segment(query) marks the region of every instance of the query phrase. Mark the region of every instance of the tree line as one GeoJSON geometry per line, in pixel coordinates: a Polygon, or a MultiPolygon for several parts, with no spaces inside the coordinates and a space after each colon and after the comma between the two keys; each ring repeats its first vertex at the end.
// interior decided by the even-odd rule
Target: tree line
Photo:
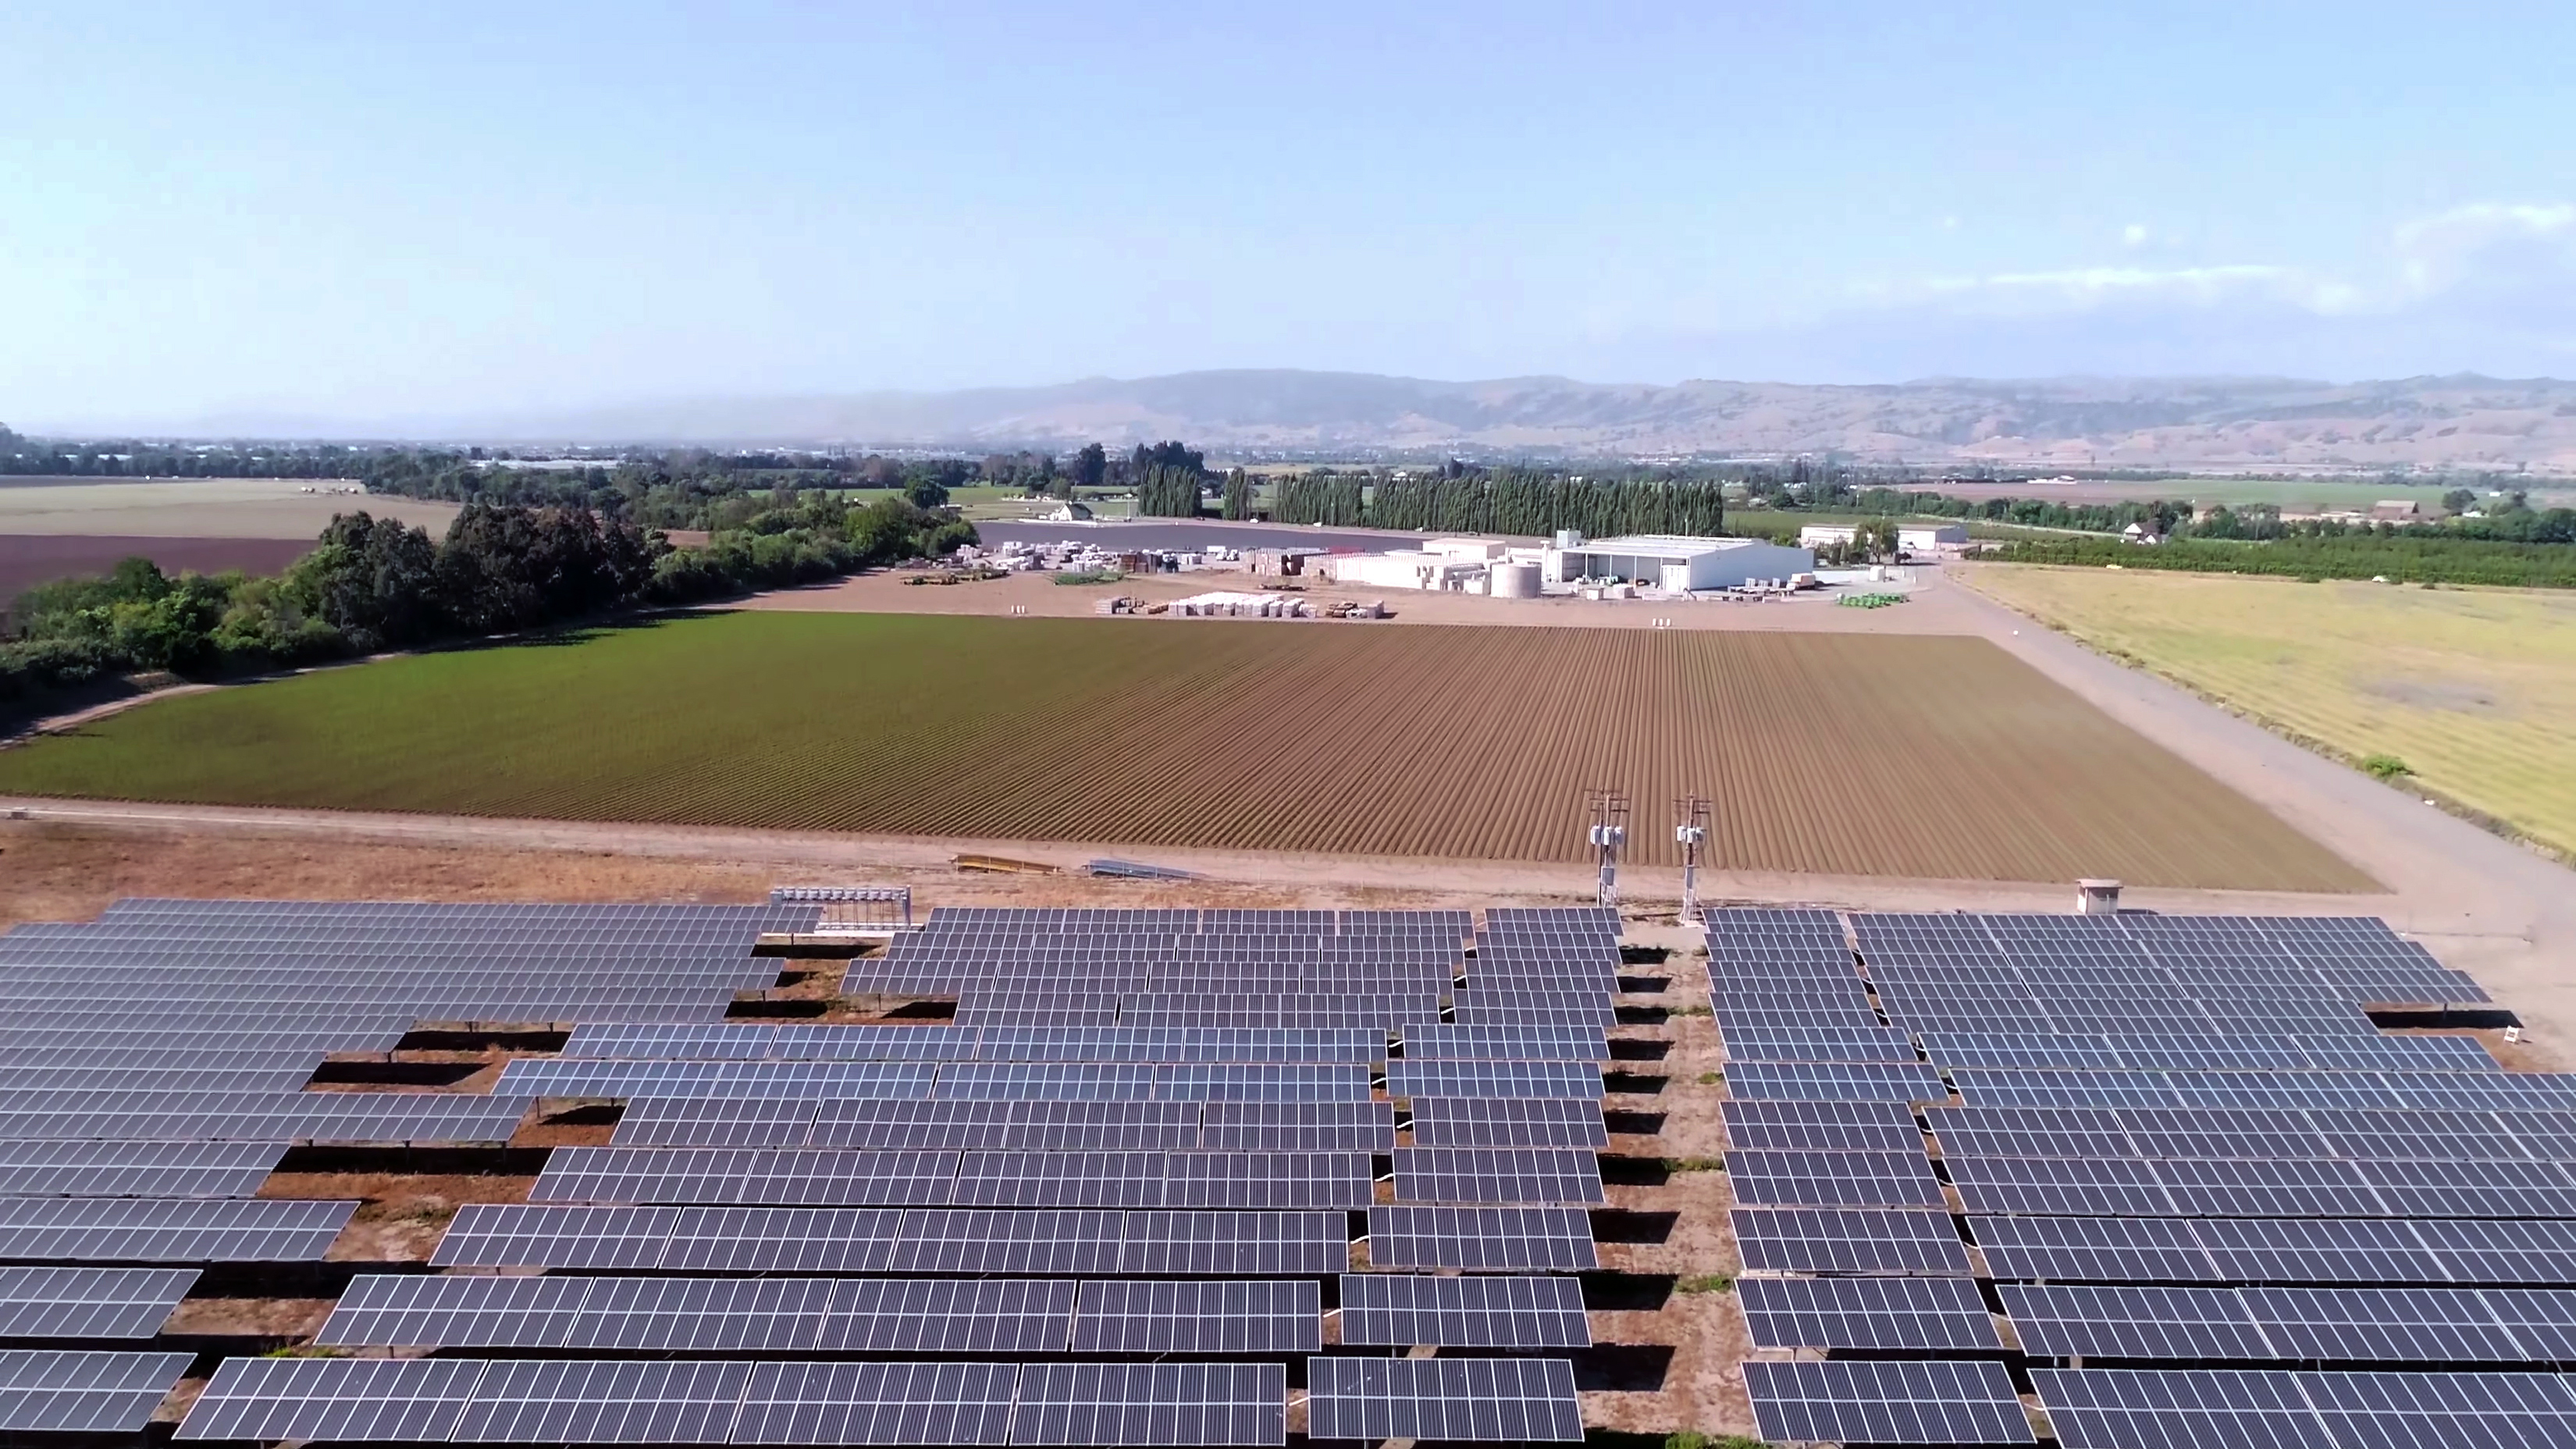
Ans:
{"type": "Polygon", "coordinates": [[[1547,536],[1560,529],[1574,529],[1594,537],[1645,534],[1717,535],[1727,518],[1721,480],[1672,476],[1601,477],[1566,472],[1514,470],[1488,472],[1461,468],[1436,474],[1368,477],[1338,472],[1318,472],[1281,479],[1272,486],[1270,516],[1278,522],[1373,527],[1403,531],[1547,536]]]}
{"type": "Polygon", "coordinates": [[[437,541],[426,530],[360,511],[336,516],[311,551],[275,576],[166,574],[147,558],[126,558],[105,576],[45,584],[20,594],[12,609],[12,637],[0,645],[0,697],[77,686],[108,676],[147,669],[202,675],[304,663],[528,629],[649,605],[672,605],[832,577],[865,566],[943,554],[976,540],[973,527],[946,509],[923,509],[900,495],[849,508],[816,494],[793,508],[769,510],[695,548],[676,548],[620,511],[470,501],[437,541]]]}
{"type": "Polygon", "coordinates": [[[2516,587],[2576,588],[2576,551],[2561,543],[2532,543],[2458,536],[2439,530],[2406,529],[2381,532],[2365,530],[2339,535],[2301,534],[2265,540],[2180,536],[2153,547],[2134,546],[2114,537],[2071,535],[2019,539],[1991,549],[1983,556],[2008,562],[2277,576],[2310,580],[2386,578],[2390,581],[2516,587]]]}

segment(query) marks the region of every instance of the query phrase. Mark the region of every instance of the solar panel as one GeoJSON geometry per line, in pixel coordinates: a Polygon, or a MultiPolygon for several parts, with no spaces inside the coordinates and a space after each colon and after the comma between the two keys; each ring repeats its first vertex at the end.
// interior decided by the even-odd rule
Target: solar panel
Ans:
{"type": "Polygon", "coordinates": [[[450,1436],[461,1442],[593,1443],[719,1443],[727,1437],[746,1388],[750,1365],[740,1362],[569,1360],[540,1361],[496,1360],[486,1365],[450,1436]]]}
{"type": "Polygon", "coordinates": [[[2526,1284],[2576,1284],[2576,1222],[2451,1221],[2423,1220],[2407,1225],[2442,1268],[2448,1281],[2464,1283],[2526,1284]]]}
{"type": "Polygon", "coordinates": [[[1722,1055],[1726,1060],[1740,1062],[1874,1062],[1913,1063],[1919,1059],[1910,1033],[1899,1027],[1852,1027],[1764,1028],[1749,1026],[1720,1028],[1722,1055]]]}
{"type": "Polygon", "coordinates": [[[2280,1449],[2333,1449],[2292,1374],[2270,1371],[2189,1371],[2161,1372],[2033,1369],[2031,1376],[2060,1443],[2068,1449],[2126,1449],[2141,1444],[2259,1445],[2280,1449]]]}
{"type": "Polygon", "coordinates": [[[1457,1207],[1383,1206],[1368,1209],[1368,1254],[1371,1267],[1479,1271],[1589,1271],[1597,1266],[1589,1217],[1579,1209],[1563,1207],[1457,1207]]]}
{"type": "Polygon", "coordinates": [[[1199,1141],[1187,1145],[1218,1151],[1274,1150],[1392,1152],[1395,1141],[1395,1123],[1391,1103],[1373,1102],[1207,1103],[1199,1141]]]}
{"type": "Polygon", "coordinates": [[[2172,1282],[2217,1281],[2223,1278],[2186,1222],[2169,1219],[1977,1216],[1967,1222],[1993,1276],[1999,1279],[2084,1280],[2115,1282],[2172,1282]]]}
{"type": "Polygon", "coordinates": [[[1313,1281],[1094,1281],[1082,1283],[1079,1304],[1073,1308],[1072,1352],[1118,1354],[1243,1354],[1310,1353],[1321,1349],[1321,1287],[1313,1281]]]}
{"type": "Polygon", "coordinates": [[[1609,1060],[1609,1049],[1604,1032],[1588,1027],[1545,1025],[1461,1025],[1432,1022],[1402,1026],[1404,1060],[1558,1060],[1597,1063],[1609,1060]]]}
{"type": "Polygon", "coordinates": [[[1345,1213],[1325,1211],[1137,1211],[1126,1214],[1116,1271],[1128,1274],[1190,1274],[1223,1275],[1318,1274],[1341,1271],[1350,1264],[1350,1241],[1345,1213]]]}
{"type": "Polygon", "coordinates": [[[351,1281],[313,1342],[325,1346],[552,1348],[562,1347],[582,1302],[596,1280],[574,1277],[401,1275],[362,1275],[351,1281]]]}
{"type": "Polygon", "coordinates": [[[1609,1146],[1607,1126],[1599,1108],[1589,1101],[1559,1098],[1454,1098],[1420,1097],[1411,1101],[1413,1144],[1422,1147],[1546,1147],[1599,1150],[1609,1146]]]}
{"type": "Polygon", "coordinates": [[[0,1196],[59,1196],[247,1197],[253,1195],[288,1150],[285,1144],[230,1142],[40,1141],[0,1141],[0,1196]]]}
{"type": "Polygon", "coordinates": [[[1941,1185],[1919,1147],[1911,1152],[1836,1151],[1832,1152],[1737,1151],[1727,1154],[1727,1174],[1737,1202],[1746,1206],[1940,1207],[1946,1204],[1941,1185]]]}
{"type": "Polygon", "coordinates": [[[1943,1102],[1950,1098],[1950,1087],[1931,1065],[1857,1062],[1825,1063],[1740,1062],[1729,1065],[1725,1078],[1730,1096],[1741,1100],[1774,1099],[1836,1101],[1943,1102]]]}
{"type": "Polygon", "coordinates": [[[2148,1163],[2118,1159],[1985,1157],[1945,1152],[1943,1162],[1967,1210],[1973,1213],[2005,1213],[2130,1216],[2172,1214],[2174,1209],[2148,1163]]]}
{"type": "Polygon", "coordinates": [[[2248,1283],[2420,1283],[2444,1281],[2446,1270],[2440,1259],[2423,1247],[2407,1224],[2375,1220],[2211,1219],[2193,1223],[2192,1230],[2213,1261],[2221,1281],[2248,1283]]]}
{"type": "Polygon", "coordinates": [[[970,1152],[963,1154],[952,1195],[924,1199],[970,1205],[1045,1207],[1161,1206],[1168,1154],[1157,1152],[970,1152]]]}
{"type": "Polygon", "coordinates": [[[2003,1367],[1991,1362],[1747,1362],[1741,1365],[1755,1418],[1763,1437],[1775,1441],[1944,1444],[2033,1443],[2036,1438],[2003,1367]]]}
{"type": "Polygon", "coordinates": [[[1160,1205],[1176,1208],[1300,1209],[1366,1207],[1374,1198],[1373,1158],[1366,1152],[1316,1152],[1172,1153],[1166,1158],[1160,1205]]]}
{"type": "Polygon", "coordinates": [[[0,1352],[0,1433],[133,1434],[143,1430],[166,1395],[182,1379],[193,1357],[184,1353],[18,1350],[0,1352]]]}
{"type": "Polygon", "coordinates": [[[2337,1444],[2355,1445],[2560,1444],[2576,1441],[2576,1395],[2563,1377],[2537,1373],[2301,1373],[2296,1382],[2337,1444]]]}
{"type": "Polygon", "coordinates": [[[305,1358],[229,1358],[222,1362],[176,1432],[177,1438],[228,1440],[393,1440],[444,1441],[450,1437],[487,1364],[480,1360],[305,1358]]]}
{"type": "Polygon", "coordinates": [[[1753,1101],[1730,1100],[1720,1104],[1721,1118],[1729,1146],[1749,1150],[1812,1152],[1841,1151],[1923,1152],[1922,1134],[1911,1109],[1903,1103],[1855,1102],[1753,1101]]]}
{"type": "Polygon", "coordinates": [[[354,1201],[0,1198],[0,1259],[111,1262],[293,1262],[320,1260],[359,1206],[354,1201]]]}
{"type": "Polygon", "coordinates": [[[2262,1360],[2278,1358],[2235,1290],[2217,1288],[2003,1284],[1997,1289],[2025,1352],[2034,1356],[2098,1359],[2225,1359],[2262,1360]]]}
{"type": "Polygon", "coordinates": [[[131,1339],[152,1337],[199,1276],[195,1270],[44,1267],[0,1267],[0,1339],[131,1339]]]}
{"type": "Polygon", "coordinates": [[[889,1255],[887,1270],[900,1273],[1021,1273],[1070,1274],[1115,1272],[1121,1251],[1125,1215],[1112,1209],[968,1209],[909,1213],[889,1255]]]}
{"type": "Polygon", "coordinates": [[[1584,1149],[1399,1147],[1393,1155],[1397,1199],[1416,1203],[1596,1203],[1606,1201],[1596,1154],[1584,1149]]]}
{"type": "Polygon", "coordinates": [[[1309,1435],[1317,1439],[1409,1439],[1532,1442],[1581,1440],[1583,1431],[1571,1364],[1568,1360],[1317,1358],[1309,1361],[1309,1435]]]}
{"type": "Polygon", "coordinates": [[[2435,1288],[2318,1288],[2248,1287],[2239,1293],[2248,1312],[2281,1358],[2314,1361],[2381,1362],[2517,1362],[2529,1359],[2510,1331],[2498,1323],[2479,1293],[2435,1288]]]}
{"type": "Polygon", "coordinates": [[[1400,1060],[1387,1063],[1386,1091],[1391,1098],[1431,1097],[1546,1098],[1597,1100],[1605,1093],[1599,1068],[1588,1062],[1546,1061],[1424,1061],[1400,1060]]]}
{"type": "Polygon", "coordinates": [[[1976,1352],[2004,1347],[1975,1283],[1963,1278],[1747,1278],[1735,1285],[1755,1347],[1976,1352]]]}
{"type": "Polygon", "coordinates": [[[580,1269],[649,1269],[660,1266],[683,1210],[673,1207],[598,1207],[508,1204],[461,1204],[430,1258],[432,1267],[534,1267],[580,1269]]]}
{"type": "Polygon", "coordinates": [[[1570,1278],[1486,1276],[1443,1277],[1391,1274],[1345,1274],[1339,1281],[1342,1344],[1523,1349],[1588,1347],[1592,1343],[1579,1282],[1570,1278]]]}
{"type": "Polygon", "coordinates": [[[610,1278],[594,1280],[556,1348],[583,1350],[638,1351],[786,1351],[813,1347],[834,1289],[832,1279],[698,1279],[610,1278]]]}
{"type": "Polygon", "coordinates": [[[829,1304],[818,1321],[812,1347],[828,1352],[1014,1354],[1064,1352],[1078,1285],[1066,1280],[993,1279],[879,1280],[846,1278],[831,1287],[829,1304]]]}
{"type": "Polygon", "coordinates": [[[1014,1444],[1061,1445],[1277,1445],[1285,1443],[1285,1369],[1279,1364],[1199,1364],[1031,1363],[1023,1367],[1010,1436],[1014,1444]]]}
{"type": "Polygon", "coordinates": [[[814,1147],[1090,1151],[1150,1150],[1200,1146],[1202,1105],[1194,1102],[997,1100],[981,1101],[858,1099],[819,1102],[808,1142],[814,1147]]]}
{"type": "Polygon", "coordinates": [[[1744,1266],[1748,1271],[1823,1274],[1968,1274],[1971,1266],[1948,1213],[1902,1210],[1738,1208],[1731,1215],[1744,1266]]]}
{"type": "Polygon", "coordinates": [[[959,1153],[895,1150],[741,1149],[564,1147],[554,1149],[530,1196],[532,1202],[672,1203],[804,1205],[924,1205],[948,1202],[959,1175],[959,1153]]]}
{"type": "Polygon", "coordinates": [[[729,1441],[738,1444],[1005,1445],[1020,1369],[1009,1363],[863,1363],[767,1362],[753,1364],[729,1441]]]}

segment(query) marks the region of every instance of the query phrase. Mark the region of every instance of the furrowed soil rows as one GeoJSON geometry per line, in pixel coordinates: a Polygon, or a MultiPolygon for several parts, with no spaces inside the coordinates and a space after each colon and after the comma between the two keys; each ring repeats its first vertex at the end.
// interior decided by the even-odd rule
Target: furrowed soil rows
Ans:
{"type": "Polygon", "coordinates": [[[2360,891],[2371,883],[2339,858],[1982,640],[1945,636],[1328,625],[748,612],[664,621],[564,642],[426,656],[165,701],[0,755],[0,792],[162,800],[1470,859],[1582,860],[1585,791],[1620,788],[1634,800],[1633,859],[1672,864],[1666,803],[1694,791],[1717,801],[1714,859],[1729,868],[2039,882],[2107,874],[2145,885],[2360,891]]]}

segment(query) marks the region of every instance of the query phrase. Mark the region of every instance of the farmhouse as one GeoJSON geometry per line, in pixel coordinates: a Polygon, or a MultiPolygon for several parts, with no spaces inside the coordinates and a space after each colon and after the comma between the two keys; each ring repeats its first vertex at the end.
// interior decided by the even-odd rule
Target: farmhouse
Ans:
{"type": "Polygon", "coordinates": [[[1815,557],[1812,548],[1784,546],[1753,539],[1641,535],[1599,540],[1543,550],[1541,563],[1545,583],[1570,584],[1584,581],[1637,583],[1676,592],[1739,588],[1757,580],[1785,579],[1815,570],[1815,557]]]}

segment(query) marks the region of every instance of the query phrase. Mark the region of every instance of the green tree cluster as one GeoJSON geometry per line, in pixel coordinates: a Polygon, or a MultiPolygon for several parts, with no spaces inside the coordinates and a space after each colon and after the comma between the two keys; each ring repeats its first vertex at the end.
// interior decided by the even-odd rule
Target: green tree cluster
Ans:
{"type": "Polygon", "coordinates": [[[1138,514],[1162,517],[1196,517],[1199,513],[1204,474],[1200,471],[1156,463],[1137,476],[1134,486],[1138,514]]]}
{"type": "Polygon", "coordinates": [[[618,511],[468,503],[439,542],[417,527],[359,512],[336,516],[310,551],[276,576],[166,574],[145,557],[124,560],[105,576],[46,584],[22,593],[12,609],[12,637],[0,645],[0,698],[143,669],[201,673],[302,662],[524,629],[652,603],[672,604],[832,577],[860,567],[952,552],[977,536],[952,510],[923,507],[900,495],[849,508],[820,493],[713,535],[704,548],[675,549],[618,511]]]}
{"type": "Polygon", "coordinates": [[[1253,482],[1245,470],[1238,468],[1229,471],[1225,479],[1222,502],[1222,517],[1232,522],[1253,519],[1255,492],[1253,482]]]}
{"type": "Polygon", "coordinates": [[[2386,578],[2392,581],[2516,587],[2576,588],[2576,549],[2565,545],[2455,536],[2445,530],[2391,529],[2382,532],[2366,529],[2331,535],[2300,534],[2266,541],[2182,536],[2148,548],[2097,535],[2018,539],[1984,555],[2008,562],[2278,576],[2313,580],[2386,578]]]}

